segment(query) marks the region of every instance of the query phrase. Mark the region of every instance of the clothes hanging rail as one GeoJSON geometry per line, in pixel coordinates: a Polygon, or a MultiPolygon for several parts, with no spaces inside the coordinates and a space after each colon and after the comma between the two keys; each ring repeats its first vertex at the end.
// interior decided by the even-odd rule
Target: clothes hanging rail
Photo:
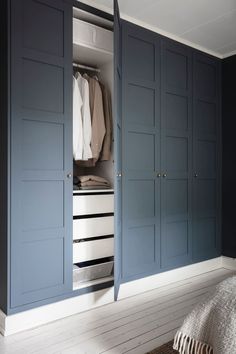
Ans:
{"type": "Polygon", "coordinates": [[[100,73],[100,69],[93,67],[80,64],[76,63],[73,63],[73,67],[79,68],[82,69],[91,71],[95,72],[100,73]]]}

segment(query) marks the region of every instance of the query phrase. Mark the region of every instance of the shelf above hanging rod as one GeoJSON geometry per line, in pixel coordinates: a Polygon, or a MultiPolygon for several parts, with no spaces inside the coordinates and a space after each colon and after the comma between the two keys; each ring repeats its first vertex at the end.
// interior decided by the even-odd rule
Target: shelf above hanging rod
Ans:
{"type": "Polygon", "coordinates": [[[100,69],[93,67],[80,64],[76,63],[73,63],[73,67],[79,68],[82,69],[91,71],[95,72],[100,73],[100,69]]]}

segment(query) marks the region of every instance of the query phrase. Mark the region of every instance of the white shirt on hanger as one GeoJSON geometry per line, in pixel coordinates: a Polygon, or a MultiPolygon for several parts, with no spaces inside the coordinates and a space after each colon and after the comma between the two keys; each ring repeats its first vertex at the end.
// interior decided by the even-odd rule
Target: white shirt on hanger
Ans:
{"type": "Polygon", "coordinates": [[[83,103],[80,91],[78,85],[78,83],[75,77],[73,77],[73,156],[75,161],[82,160],[83,156],[83,130],[82,117],[82,113],[81,111],[83,103]]]}
{"type": "Polygon", "coordinates": [[[91,144],[92,131],[91,120],[90,104],[89,99],[89,85],[88,81],[84,78],[82,77],[80,73],[76,73],[76,77],[83,103],[82,108],[82,113],[83,135],[83,149],[82,160],[87,160],[91,158],[92,158],[92,153],[90,144],[91,144]]]}

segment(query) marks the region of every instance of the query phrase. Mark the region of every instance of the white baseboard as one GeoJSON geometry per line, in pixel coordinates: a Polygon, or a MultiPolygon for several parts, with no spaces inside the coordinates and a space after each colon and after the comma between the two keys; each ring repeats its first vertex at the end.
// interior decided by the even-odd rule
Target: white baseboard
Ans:
{"type": "MultiPolygon", "coordinates": [[[[5,336],[11,335],[23,331],[51,322],[73,315],[101,306],[114,302],[114,287],[88,294],[83,295],[33,309],[12,315],[6,316],[0,310],[0,332],[5,336]]],[[[214,259],[183,267],[127,283],[121,285],[119,296],[119,300],[142,293],[174,282],[179,281],[221,268],[236,269],[236,260],[230,259],[226,257],[219,257],[214,259]]]]}
{"type": "Polygon", "coordinates": [[[228,269],[232,270],[236,270],[236,259],[234,258],[232,258],[223,256],[221,257],[222,259],[222,267],[228,269]]]}

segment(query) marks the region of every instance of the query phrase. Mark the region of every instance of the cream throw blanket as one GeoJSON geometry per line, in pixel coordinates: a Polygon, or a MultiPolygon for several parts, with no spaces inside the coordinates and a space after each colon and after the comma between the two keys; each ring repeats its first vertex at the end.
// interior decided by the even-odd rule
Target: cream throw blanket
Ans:
{"type": "Polygon", "coordinates": [[[208,298],[201,303],[197,305],[195,309],[188,315],[179,331],[176,334],[173,348],[183,354],[236,354],[236,275],[225,280],[215,287],[214,291],[210,294],[208,298]]]}

